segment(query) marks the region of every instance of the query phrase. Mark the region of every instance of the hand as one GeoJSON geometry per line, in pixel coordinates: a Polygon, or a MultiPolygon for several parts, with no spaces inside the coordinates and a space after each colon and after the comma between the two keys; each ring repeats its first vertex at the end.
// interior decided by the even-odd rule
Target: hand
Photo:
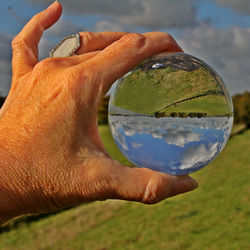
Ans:
{"type": "Polygon", "coordinates": [[[101,200],[112,198],[122,199],[147,203],[156,203],[163,199],[194,189],[197,185],[195,181],[188,176],[172,176],[143,168],[129,168],[110,158],[102,143],[98,132],[97,117],[98,104],[113,82],[130,70],[143,60],[156,53],[167,51],[173,52],[182,50],[170,35],[160,32],[155,32],[143,34],[130,34],[109,32],[97,33],[81,32],[81,47],[77,52],[77,56],[62,58],[49,58],[38,62],[38,44],[44,30],[48,28],[58,20],[62,11],[61,5],[57,1],[47,9],[33,17],[13,41],[13,75],[11,88],[5,103],[0,112],[0,201],[0,223],[21,214],[47,212],[88,201],[101,200]]]}

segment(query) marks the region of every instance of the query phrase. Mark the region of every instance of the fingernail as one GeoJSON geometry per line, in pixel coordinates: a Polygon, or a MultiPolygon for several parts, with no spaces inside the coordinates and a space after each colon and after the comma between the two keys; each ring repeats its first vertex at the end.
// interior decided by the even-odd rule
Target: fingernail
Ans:
{"type": "Polygon", "coordinates": [[[196,189],[198,187],[198,183],[193,179],[191,178],[183,178],[185,179],[180,179],[175,182],[175,191],[177,194],[182,193],[183,193],[196,189]]]}
{"type": "Polygon", "coordinates": [[[49,10],[55,7],[53,6],[59,3],[58,1],[54,1],[47,9],[49,10]]]}

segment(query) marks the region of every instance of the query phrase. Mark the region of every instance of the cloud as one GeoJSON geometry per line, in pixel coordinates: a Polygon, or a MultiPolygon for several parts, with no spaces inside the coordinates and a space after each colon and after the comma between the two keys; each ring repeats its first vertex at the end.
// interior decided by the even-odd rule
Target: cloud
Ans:
{"type": "Polygon", "coordinates": [[[139,148],[143,146],[143,145],[144,144],[140,143],[133,142],[132,145],[133,148],[139,148]]]}
{"type": "Polygon", "coordinates": [[[223,6],[230,7],[242,13],[250,14],[250,7],[249,0],[215,0],[215,2],[217,2],[219,4],[223,6]]]}
{"type": "Polygon", "coordinates": [[[195,16],[196,18],[196,12],[195,8],[193,4],[194,1],[186,0],[188,1],[177,0],[173,1],[167,0],[157,0],[153,1],[149,0],[143,1],[131,1],[131,3],[135,2],[139,4],[141,8],[135,9],[135,11],[130,11],[133,7],[132,5],[129,13],[125,13],[125,15],[121,15],[118,19],[121,23],[128,25],[135,25],[153,29],[156,28],[176,27],[180,28],[192,26],[196,24],[195,16]]]}
{"type": "Polygon", "coordinates": [[[224,137],[218,139],[223,143],[229,136],[232,126],[233,119],[225,117],[209,117],[204,119],[192,118],[173,118],[169,117],[158,119],[149,117],[127,116],[126,117],[120,116],[111,116],[109,120],[112,133],[116,140],[122,144],[126,141],[124,136],[128,137],[132,137],[137,134],[150,135],[155,139],[164,140],[167,144],[171,144],[179,147],[184,148],[186,144],[193,142],[199,142],[202,138],[205,131],[216,130],[223,131],[224,137]]]}
{"type": "Polygon", "coordinates": [[[199,163],[200,164],[204,164],[212,160],[215,156],[218,151],[218,144],[220,143],[215,143],[208,146],[204,146],[206,145],[204,144],[193,146],[188,148],[183,155],[182,162],[181,166],[179,168],[183,170],[190,168],[192,168],[199,163]]]}
{"type": "Polygon", "coordinates": [[[0,46],[1,50],[0,57],[0,94],[6,96],[9,90],[11,82],[11,42],[12,38],[11,36],[0,33],[0,46]]]}
{"type": "Polygon", "coordinates": [[[112,120],[111,132],[113,137],[118,143],[122,148],[122,149],[126,151],[127,149],[128,151],[128,146],[126,142],[126,140],[123,134],[121,132],[120,134],[121,125],[119,121],[117,120],[112,120]]]}
{"type": "Polygon", "coordinates": [[[126,126],[123,127],[124,131],[124,134],[127,136],[133,136],[136,132],[137,131],[133,128],[129,126],[124,125],[126,126]]]}
{"type": "Polygon", "coordinates": [[[40,41],[39,46],[39,56],[40,60],[44,58],[47,58],[49,55],[49,51],[56,45],[54,44],[48,40],[44,38],[43,37],[40,41]]]}
{"type": "Polygon", "coordinates": [[[56,23],[49,29],[48,28],[47,34],[51,36],[58,37],[64,37],[73,34],[77,33],[84,30],[84,27],[81,27],[77,25],[70,21],[62,19],[61,19],[56,23]]]}
{"type": "Polygon", "coordinates": [[[10,87],[11,81],[11,65],[10,61],[2,60],[0,60],[0,96],[7,96],[10,87]]]}
{"type": "MultiPolygon", "coordinates": [[[[168,0],[126,0],[128,1],[120,0],[101,0],[103,1],[95,0],[90,1],[88,0],[77,0],[73,1],[69,0],[62,0],[61,2],[66,13],[98,15],[104,17],[110,21],[117,23],[120,25],[136,26],[140,26],[148,28],[156,28],[177,27],[181,28],[184,27],[188,27],[196,25],[196,11],[194,4],[198,0],[174,0],[176,1],[168,0]]],[[[30,2],[39,4],[43,3],[47,6],[52,2],[48,0],[27,0],[30,2]]]]}
{"type": "Polygon", "coordinates": [[[184,131],[176,129],[171,129],[167,131],[167,133],[163,135],[163,137],[168,144],[172,144],[180,147],[184,147],[185,145],[186,144],[192,142],[196,142],[200,141],[200,133],[196,133],[191,131],[184,131]]]}
{"type": "Polygon", "coordinates": [[[205,25],[198,26],[194,28],[185,29],[179,36],[177,40],[184,50],[186,52],[194,55],[200,58],[209,64],[221,75],[228,87],[231,94],[242,92],[245,90],[250,90],[250,73],[249,69],[250,61],[249,45],[250,35],[250,28],[233,27],[226,29],[217,29],[213,26],[205,25]]]}
{"type": "Polygon", "coordinates": [[[0,45],[1,51],[0,56],[0,60],[4,60],[12,58],[11,57],[11,45],[12,37],[8,35],[0,33],[0,45]]]}
{"type": "Polygon", "coordinates": [[[112,31],[117,31],[128,32],[128,31],[125,27],[120,24],[110,21],[106,20],[104,20],[97,22],[95,25],[95,32],[112,31]]]}
{"type": "MultiPolygon", "coordinates": [[[[177,40],[187,52],[201,58],[215,68],[225,81],[232,95],[246,90],[250,91],[250,73],[249,69],[250,59],[249,47],[250,35],[250,28],[246,28],[234,27],[223,30],[205,24],[197,23],[197,12],[195,5],[199,0],[178,0],[174,1],[166,0],[105,0],[100,1],[94,0],[90,1],[86,0],[61,0],[64,10],[66,14],[79,14],[78,20],[81,15],[95,15],[99,17],[93,29],[97,31],[111,30],[115,31],[119,30],[130,31],[135,27],[144,27],[150,29],[172,28],[181,29],[177,38],[177,40]]],[[[67,20],[62,19],[45,33],[44,39],[42,39],[39,48],[41,58],[47,57],[49,51],[59,41],[58,37],[62,38],[67,35],[75,33],[85,29],[67,20]]],[[[1,67],[0,75],[1,87],[6,94],[10,84],[10,62],[11,50],[10,48],[11,38],[0,33],[0,41],[1,53],[0,55],[1,67]]],[[[250,10],[249,0],[213,0],[224,6],[229,6],[234,9],[249,14],[250,10]]],[[[51,0],[25,0],[31,3],[47,6],[51,4],[51,0]]]]}

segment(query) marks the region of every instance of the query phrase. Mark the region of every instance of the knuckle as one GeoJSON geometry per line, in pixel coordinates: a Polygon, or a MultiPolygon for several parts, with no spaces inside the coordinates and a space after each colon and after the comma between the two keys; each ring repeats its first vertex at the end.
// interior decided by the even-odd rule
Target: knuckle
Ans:
{"type": "Polygon", "coordinates": [[[37,22],[38,23],[41,19],[41,18],[43,15],[43,13],[41,12],[37,14],[32,17],[31,21],[36,23],[37,22]]]}
{"type": "Polygon", "coordinates": [[[168,33],[160,31],[156,31],[152,32],[146,33],[149,37],[155,37],[153,36],[160,38],[158,39],[163,39],[169,41],[169,40],[174,41],[173,37],[168,33]]]}
{"type": "Polygon", "coordinates": [[[38,63],[37,66],[41,67],[39,68],[44,68],[52,66],[56,63],[55,60],[56,62],[55,58],[47,58],[43,60],[38,63]]]}
{"type": "Polygon", "coordinates": [[[87,73],[83,70],[84,71],[78,70],[73,70],[69,68],[69,69],[64,70],[64,84],[76,101],[77,100],[80,98],[80,100],[83,96],[79,93],[82,93],[86,91],[89,91],[89,84],[88,86],[89,81],[89,77],[87,73]]]}
{"type": "Polygon", "coordinates": [[[38,77],[43,78],[45,77],[50,73],[55,71],[53,70],[55,67],[56,62],[55,58],[47,58],[43,60],[36,64],[34,68],[33,67],[33,71],[38,77]]]}
{"type": "Polygon", "coordinates": [[[169,33],[159,32],[162,33],[164,35],[165,35],[166,38],[171,39],[172,39],[172,37],[169,33]]]}
{"type": "Polygon", "coordinates": [[[140,48],[144,46],[146,42],[146,38],[147,39],[144,35],[137,33],[130,33],[125,35],[124,35],[122,39],[120,40],[125,40],[132,46],[136,46],[134,47],[140,48]]]}
{"type": "Polygon", "coordinates": [[[175,42],[174,38],[168,33],[163,34],[165,35],[166,39],[172,42],[175,42]]]}
{"type": "Polygon", "coordinates": [[[14,50],[18,48],[23,47],[25,43],[24,40],[19,36],[21,35],[17,35],[12,41],[12,49],[14,50]]]}
{"type": "Polygon", "coordinates": [[[172,44],[176,44],[176,42],[174,38],[168,33],[164,33],[164,34],[166,41],[167,41],[172,44]]]}
{"type": "Polygon", "coordinates": [[[172,39],[172,37],[169,33],[158,31],[154,32],[152,33],[154,33],[162,36],[168,39],[172,39]]]}
{"type": "Polygon", "coordinates": [[[151,187],[147,186],[146,190],[144,194],[142,202],[146,204],[154,204],[160,201],[160,200],[157,195],[156,190],[151,187]]]}
{"type": "Polygon", "coordinates": [[[84,45],[86,52],[88,49],[89,45],[91,45],[91,41],[92,41],[95,35],[93,32],[86,31],[81,33],[82,37],[82,44],[84,45]]]}
{"type": "Polygon", "coordinates": [[[94,34],[93,32],[86,31],[81,33],[83,38],[84,42],[87,42],[93,38],[94,34]]]}
{"type": "MultiPolygon", "coordinates": [[[[81,82],[80,80],[84,79],[82,78],[84,77],[81,77],[79,73],[75,71],[70,69],[66,69],[64,72],[65,79],[67,79],[68,84],[69,82],[70,89],[74,90],[79,86],[79,82],[81,82]]],[[[77,92],[79,91],[74,91],[77,92]]],[[[79,90],[78,88],[77,90],[79,90]]]]}
{"type": "Polygon", "coordinates": [[[150,180],[147,186],[143,196],[142,202],[146,204],[153,204],[157,203],[163,199],[167,197],[164,196],[166,195],[162,193],[163,181],[164,180],[160,177],[156,178],[154,178],[150,180]]]}

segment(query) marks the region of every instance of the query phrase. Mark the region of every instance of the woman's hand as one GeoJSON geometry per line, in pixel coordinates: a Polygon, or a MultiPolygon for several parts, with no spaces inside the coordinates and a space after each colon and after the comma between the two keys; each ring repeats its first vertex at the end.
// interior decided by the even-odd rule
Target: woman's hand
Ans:
{"type": "Polygon", "coordinates": [[[62,8],[57,1],[47,9],[33,17],[13,41],[13,75],[11,89],[5,103],[0,112],[0,223],[21,214],[47,212],[88,201],[116,198],[147,203],[155,203],[163,199],[194,189],[197,185],[195,181],[188,176],[172,176],[143,168],[129,168],[110,158],[103,146],[98,132],[97,117],[98,104],[113,82],[149,56],[164,51],[181,51],[181,49],[170,35],[160,32],[155,32],[143,34],[130,34],[109,32],[97,33],[81,32],[81,47],[77,52],[77,56],[62,58],[48,58],[40,62],[38,60],[38,44],[44,30],[48,28],[58,20],[61,14],[62,8]]]}

